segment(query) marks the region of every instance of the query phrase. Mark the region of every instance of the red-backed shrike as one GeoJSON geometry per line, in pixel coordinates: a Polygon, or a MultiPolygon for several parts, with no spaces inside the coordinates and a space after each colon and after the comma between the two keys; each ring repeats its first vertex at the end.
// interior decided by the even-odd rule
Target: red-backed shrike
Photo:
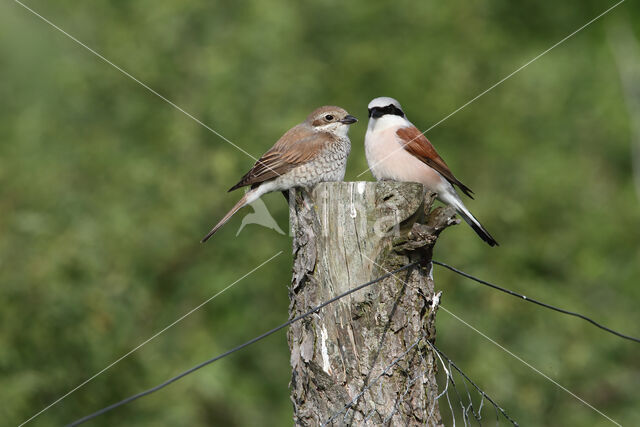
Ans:
{"type": "Polygon", "coordinates": [[[429,141],[405,116],[398,101],[388,97],[380,97],[372,100],[368,105],[369,121],[365,139],[365,149],[367,161],[370,169],[377,180],[390,180],[421,183],[428,189],[436,193],[439,200],[454,207],[459,214],[485,242],[492,246],[499,245],[496,241],[464,205],[454,188],[455,184],[463,193],[472,198],[472,191],[457,179],[429,141]]]}
{"type": "Polygon", "coordinates": [[[310,114],[305,121],[297,125],[284,134],[271,149],[266,152],[230,191],[249,185],[250,189],[238,202],[202,240],[206,241],[240,209],[256,200],[266,193],[277,191],[286,191],[294,187],[310,187],[320,182],[329,181],[342,181],[345,175],[347,158],[350,151],[351,145],[348,135],[349,126],[358,120],[342,108],[334,106],[325,106],[317,109],[310,114]]]}

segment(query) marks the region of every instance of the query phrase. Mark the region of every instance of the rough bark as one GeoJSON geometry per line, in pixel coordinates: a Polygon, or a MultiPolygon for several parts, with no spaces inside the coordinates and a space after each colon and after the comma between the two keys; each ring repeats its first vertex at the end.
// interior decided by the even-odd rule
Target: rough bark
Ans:
{"type": "Polygon", "coordinates": [[[435,295],[430,263],[433,245],[442,229],[456,222],[452,208],[438,208],[431,210],[434,197],[432,193],[425,194],[422,185],[411,183],[380,182],[323,183],[310,190],[292,190],[290,194],[290,213],[293,238],[294,267],[290,295],[290,317],[296,316],[343,292],[414,261],[421,260],[421,264],[339,300],[291,327],[288,334],[292,368],[291,391],[295,424],[305,426],[330,425],[442,425],[438,408],[434,357],[423,339],[435,340],[435,316],[439,295],[435,295]]]}

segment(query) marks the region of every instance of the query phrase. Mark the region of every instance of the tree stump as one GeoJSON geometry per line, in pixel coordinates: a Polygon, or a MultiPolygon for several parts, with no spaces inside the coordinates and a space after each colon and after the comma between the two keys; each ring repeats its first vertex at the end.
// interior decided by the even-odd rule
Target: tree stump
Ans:
{"type": "Polygon", "coordinates": [[[330,425],[442,425],[438,407],[435,359],[424,340],[435,340],[435,319],[439,298],[434,292],[430,261],[433,247],[440,231],[457,222],[453,208],[431,208],[436,195],[425,191],[421,184],[388,182],[320,183],[311,190],[291,190],[289,200],[294,259],[292,283],[290,289],[290,316],[294,317],[348,290],[415,261],[423,262],[335,302],[302,321],[292,325],[288,333],[292,368],[291,391],[295,424],[305,426],[330,425]]]}

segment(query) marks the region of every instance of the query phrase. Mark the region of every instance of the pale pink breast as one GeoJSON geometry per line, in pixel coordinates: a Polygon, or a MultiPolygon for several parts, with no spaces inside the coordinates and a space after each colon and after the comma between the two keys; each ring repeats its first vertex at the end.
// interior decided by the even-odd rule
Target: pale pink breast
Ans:
{"type": "Polygon", "coordinates": [[[385,179],[406,182],[416,182],[421,183],[431,190],[438,192],[446,190],[447,183],[440,174],[406,151],[400,143],[396,134],[397,127],[392,127],[379,131],[374,131],[367,134],[366,154],[369,165],[374,175],[378,180],[385,179]]]}

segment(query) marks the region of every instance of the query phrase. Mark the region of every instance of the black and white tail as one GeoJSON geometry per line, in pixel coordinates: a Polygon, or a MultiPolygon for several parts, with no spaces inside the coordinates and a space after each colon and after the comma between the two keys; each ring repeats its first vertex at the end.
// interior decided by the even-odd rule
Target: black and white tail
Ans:
{"type": "Polygon", "coordinates": [[[461,202],[454,205],[458,213],[471,227],[477,234],[481,239],[491,246],[499,246],[498,242],[493,238],[490,234],[480,223],[468,210],[461,202]]]}

